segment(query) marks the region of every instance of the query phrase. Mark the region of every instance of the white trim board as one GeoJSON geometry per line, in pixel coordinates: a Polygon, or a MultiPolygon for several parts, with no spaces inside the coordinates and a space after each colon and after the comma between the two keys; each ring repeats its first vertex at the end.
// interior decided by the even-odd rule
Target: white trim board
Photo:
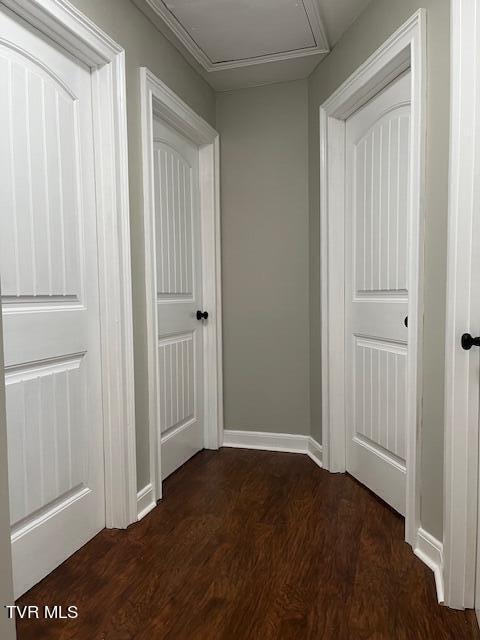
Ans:
{"type": "Polygon", "coordinates": [[[418,434],[421,426],[423,305],[423,243],[425,150],[426,40],[426,12],[420,9],[401,27],[363,64],[358,68],[320,108],[321,228],[320,247],[321,254],[322,352],[322,416],[324,464],[329,471],[342,472],[346,469],[345,364],[345,270],[345,232],[344,223],[345,159],[346,119],[403,71],[410,67],[412,80],[411,187],[411,209],[409,267],[409,323],[408,334],[409,354],[407,368],[408,374],[406,504],[406,540],[413,546],[416,540],[420,507],[417,479],[420,459],[418,434]]]}
{"type": "Polygon", "coordinates": [[[137,519],[140,520],[153,510],[156,506],[156,503],[153,497],[154,496],[154,492],[151,482],[142,489],[137,493],[137,519]]]}
{"type": "Polygon", "coordinates": [[[443,564],[443,547],[442,543],[424,529],[419,527],[417,534],[414,550],[415,555],[434,572],[437,595],[438,603],[444,603],[444,587],[443,564]]]}
{"type": "Polygon", "coordinates": [[[204,446],[208,449],[218,449],[223,439],[223,388],[222,355],[221,272],[219,148],[219,134],[150,71],[145,67],[141,67],[140,73],[142,152],[144,219],[146,299],[147,331],[149,412],[150,456],[150,482],[154,490],[152,500],[161,499],[161,446],[158,389],[158,334],[156,304],[157,297],[153,160],[153,120],[154,116],[176,129],[199,147],[200,208],[202,235],[203,306],[209,310],[209,320],[203,329],[204,351],[204,446]]]}
{"type": "Polygon", "coordinates": [[[479,435],[479,353],[477,347],[465,352],[460,345],[460,338],[465,331],[480,336],[480,300],[478,294],[478,273],[480,266],[480,246],[478,240],[480,201],[479,177],[480,173],[480,85],[476,80],[480,75],[480,19],[477,0],[451,0],[451,79],[449,209],[447,267],[447,297],[445,376],[444,521],[445,603],[452,608],[474,608],[475,602],[477,536],[479,463],[478,457],[479,435]]]}
{"type": "Polygon", "coordinates": [[[127,139],[124,50],[66,0],[2,0],[2,3],[92,69],[92,102],[94,131],[99,279],[103,418],[105,473],[106,527],[124,528],[137,519],[136,491],[136,459],[133,366],[133,346],[131,280],[127,139]]]}
{"type": "Polygon", "coordinates": [[[223,447],[240,448],[278,452],[299,453],[308,455],[318,466],[322,467],[322,446],[310,436],[303,435],[237,430],[224,430],[223,447]]]}

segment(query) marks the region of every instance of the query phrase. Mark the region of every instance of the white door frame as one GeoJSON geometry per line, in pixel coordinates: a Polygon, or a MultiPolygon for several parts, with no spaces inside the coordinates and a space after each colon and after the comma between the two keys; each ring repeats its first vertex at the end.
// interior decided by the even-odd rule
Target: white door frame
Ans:
{"type": "Polygon", "coordinates": [[[126,109],[125,94],[125,71],[124,50],[66,0],[0,0],[4,4],[48,37],[92,69],[92,101],[94,125],[95,167],[99,279],[103,421],[104,438],[106,523],[107,527],[124,528],[136,520],[136,481],[132,314],[126,109]]]}
{"type": "Polygon", "coordinates": [[[480,157],[478,151],[480,146],[480,16],[477,0],[451,0],[451,106],[447,294],[445,384],[444,530],[444,563],[445,603],[454,608],[470,608],[474,607],[478,501],[479,391],[479,354],[476,348],[468,352],[461,349],[460,340],[464,331],[480,336],[480,310],[478,266],[480,262],[479,212],[480,208],[480,157]]]}
{"type": "Polygon", "coordinates": [[[153,139],[153,116],[178,130],[199,147],[200,200],[202,236],[203,307],[209,311],[209,321],[203,329],[204,351],[204,440],[206,449],[218,449],[223,441],[222,343],[220,223],[219,174],[219,134],[148,69],[143,66],[140,70],[144,216],[148,370],[150,457],[150,479],[152,490],[151,505],[161,498],[162,491],[159,423],[158,374],[158,335],[156,301],[157,295],[155,230],[153,139]]]}
{"type": "Polygon", "coordinates": [[[417,488],[421,418],[422,378],[421,369],[423,317],[423,228],[426,68],[426,13],[421,8],[401,27],[362,65],[348,78],[320,108],[321,267],[322,349],[322,406],[323,458],[325,467],[332,472],[344,472],[346,468],[345,365],[345,200],[345,147],[347,118],[403,71],[411,68],[412,88],[411,149],[412,153],[411,180],[411,221],[409,229],[409,319],[408,337],[407,390],[408,403],[407,407],[406,539],[412,545],[416,545],[420,506],[417,488]]]}

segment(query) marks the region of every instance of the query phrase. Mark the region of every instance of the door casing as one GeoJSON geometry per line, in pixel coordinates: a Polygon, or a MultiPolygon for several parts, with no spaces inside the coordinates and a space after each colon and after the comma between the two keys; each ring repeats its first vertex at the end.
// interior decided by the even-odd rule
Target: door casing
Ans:
{"type": "Polygon", "coordinates": [[[99,278],[103,421],[105,472],[106,527],[124,528],[136,520],[136,480],[132,313],[126,107],[124,50],[85,16],[65,0],[2,0],[2,3],[90,68],[92,73],[92,107],[93,111],[99,278]]]}
{"type": "Polygon", "coordinates": [[[476,576],[480,539],[480,528],[478,520],[480,513],[478,482],[479,472],[479,355],[477,347],[465,352],[459,344],[463,333],[469,332],[475,336],[480,335],[480,302],[478,294],[478,271],[480,263],[480,250],[478,228],[480,201],[479,181],[480,109],[480,17],[477,0],[451,0],[451,61],[450,148],[447,277],[445,368],[445,424],[443,513],[445,604],[458,609],[478,607],[480,573],[476,576]]]}
{"type": "Polygon", "coordinates": [[[199,168],[202,263],[203,277],[203,307],[210,312],[209,321],[204,328],[204,440],[206,449],[218,449],[223,441],[222,336],[221,299],[221,269],[219,163],[219,134],[187,105],[146,67],[141,67],[140,73],[144,220],[148,371],[150,458],[150,483],[138,493],[150,495],[148,503],[143,502],[139,515],[139,519],[148,513],[162,496],[161,464],[159,428],[158,367],[156,294],[157,290],[156,273],[155,220],[153,164],[153,117],[157,118],[176,129],[199,147],[199,168]]]}
{"type": "Polygon", "coordinates": [[[426,14],[421,8],[401,27],[363,64],[348,78],[320,108],[320,166],[321,266],[322,406],[323,458],[325,467],[332,472],[344,472],[346,468],[345,370],[345,187],[346,180],[345,159],[346,119],[406,69],[410,69],[412,80],[411,113],[411,136],[410,201],[411,219],[409,229],[409,319],[408,339],[409,351],[407,366],[406,502],[405,538],[415,549],[418,541],[420,514],[418,483],[419,474],[422,384],[423,284],[423,243],[425,172],[426,14]]]}

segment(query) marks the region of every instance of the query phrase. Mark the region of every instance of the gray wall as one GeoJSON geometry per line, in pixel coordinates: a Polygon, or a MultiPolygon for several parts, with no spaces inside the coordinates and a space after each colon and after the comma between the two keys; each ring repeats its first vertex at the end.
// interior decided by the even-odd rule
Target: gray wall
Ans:
{"type": "Polygon", "coordinates": [[[307,82],[303,80],[217,94],[217,128],[221,135],[221,201],[222,217],[225,428],[308,434],[310,429],[309,398],[308,230],[307,101],[307,82]]]}
{"type": "Polygon", "coordinates": [[[7,438],[5,414],[5,397],[3,347],[2,316],[0,311],[0,639],[5,640],[12,640],[15,636],[15,628],[14,621],[8,619],[4,605],[14,605],[11,558],[10,525],[9,508],[9,500],[7,464],[7,438]]]}
{"type": "Polygon", "coordinates": [[[211,88],[172,45],[130,0],[72,0],[74,4],[126,50],[126,61],[130,192],[132,266],[132,278],[134,317],[137,455],[137,480],[139,489],[149,483],[147,363],[145,304],[144,251],[142,197],[139,66],[147,66],[199,114],[211,124],[215,125],[215,95],[211,88]]]}
{"type": "Polygon", "coordinates": [[[319,208],[319,173],[318,106],[419,7],[427,8],[428,32],[427,36],[428,74],[428,111],[426,197],[425,290],[424,394],[423,405],[421,495],[421,513],[422,525],[435,536],[442,540],[444,353],[447,214],[449,105],[449,0],[378,0],[373,0],[355,24],[347,31],[333,51],[317,68],[309,80],[310,225],[311,349],[311,406],[312,434],[321,440],[320,353],[319,208]]]}

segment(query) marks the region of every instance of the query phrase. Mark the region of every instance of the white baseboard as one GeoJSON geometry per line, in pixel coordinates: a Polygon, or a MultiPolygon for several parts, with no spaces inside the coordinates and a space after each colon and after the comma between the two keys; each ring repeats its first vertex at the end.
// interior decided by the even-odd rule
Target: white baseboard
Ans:
{"type": "Polygon", "coordinates": [[[140,520],[144,517],[151,511],[155,508],[156,504],[155,500],[153,498],[153,491],[151,483],[147,485],[137,493],[137,520],[140,520]]]}
{"type": "Polygon", "coordinates": [[[323,453],[322,446],[315,440],[311,437],[308,437],[307,446],[307,454],[318,466],[323,468],[323,453]]]}
{"type": "Polygon", "coordinates": [[[309,436],[292,434],[231,430],[225,430],[224,435],[223,446],[227,447],[251,449],[259,450],[307,454],[318,466],[322,467],[322,449],[321,445],[309,436]]]}
{"type": "Polygon", "coordinates": [[[443,556],[443,544],[429,533],[420,527],[417,532],[417,537],[414,552],[416,556],[420,559],[434,572],[437,594],[438,603],[444,603],[443,556]]]}

